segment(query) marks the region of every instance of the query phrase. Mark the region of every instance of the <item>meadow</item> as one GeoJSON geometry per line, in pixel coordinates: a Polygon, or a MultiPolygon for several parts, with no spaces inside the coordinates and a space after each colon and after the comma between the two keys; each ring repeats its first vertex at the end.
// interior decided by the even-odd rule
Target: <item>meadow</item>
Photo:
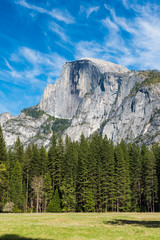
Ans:
{"type": "Polygon", "coordinates": [[[67,239],[76,240],[84,240],[88,239],[109,240],[107,239],[114,240],[134,240],[144,240],[160,239],[160,213],[61,213],[57,214],[51,213],[38,213],[40,214],[33,213],[25,214],[0,214],[0,240],[30,240],[32,239],[47,240],[51,239],[56,240],[69,240],[67,239]]]}

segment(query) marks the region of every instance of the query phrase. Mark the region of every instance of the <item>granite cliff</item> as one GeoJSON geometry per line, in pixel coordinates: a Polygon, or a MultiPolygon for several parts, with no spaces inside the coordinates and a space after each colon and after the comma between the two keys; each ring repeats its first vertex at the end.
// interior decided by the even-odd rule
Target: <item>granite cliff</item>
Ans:
{"type": "Polygon", "coordinates": [[[8,146],[12,146],[17,137],[20,136],[21,141],[26,145],[33,142],[39,145],[43,144],[48,147],[50,138],[53,130],[58,133],[68,134],[74,140],[78,140],[82,132],[88,137],[96,131],[103,135],[106,135],[116,143],[123,138],[127,141],[135,141],[140,144],[143,140],[147,144],[160,141],[160,73],[156,71],[144,71],[138,72],[130,71],[125,67],[101,60],[89,58],[85,58],[72,62],[68,62],[63,65],[62,71],[60,77],[55,84],[49,84],[44,91],[41,101],[38,105],[28,109],[24,109],[20,115],[14,117],[8,113],[4,113],[0,115],[0,122],[4,132],[4,136],[8,146]]]}

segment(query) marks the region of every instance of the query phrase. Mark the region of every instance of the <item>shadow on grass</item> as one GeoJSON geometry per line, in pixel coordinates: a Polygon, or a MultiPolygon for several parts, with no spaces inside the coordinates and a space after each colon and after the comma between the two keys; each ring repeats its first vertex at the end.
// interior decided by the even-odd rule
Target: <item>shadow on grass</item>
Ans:
{"type": "Polygon", "coordinates": [[[7,235],[0,236],[0,240],[47,240],[47,239],[33,238],[29,238],[23,237],[13,234],[5,234],[7,235]]]}
{"type": "Polygon", "coordinates": [[[116,219],[112,221],[104,221],[104,224],[119,225],[128,225],[143,226],[149,228],[160,228],[160,221],[143,221],[127,220],[120,219],[116,219]]]}

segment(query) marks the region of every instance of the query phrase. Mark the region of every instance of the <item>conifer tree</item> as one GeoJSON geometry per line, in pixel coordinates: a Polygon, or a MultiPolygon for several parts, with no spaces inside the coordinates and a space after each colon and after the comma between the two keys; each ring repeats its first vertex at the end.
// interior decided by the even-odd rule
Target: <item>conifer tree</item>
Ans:
{"type": "Polygon", "coordinates": [[[115,172],[115,167],[114,152],[114,148],[113,143],[111,140],[109,141],[106,136],[105,136],[102,142],[102,184],[102,190],[103,202],[103,206],[102,204],[103,211],[113,211],[115,210],[116,196],[116,184],[115,177],[116,179],[115,172]]]}
{"type": "Polygon", "coordinates": [[[63,141],[61,135],[60,135],[58,139],[57,146],[57,155],[56,160],[54,164],[55,165],[54,169],[55,173],[56,185],[55,185],[59,190],[61,185],[62,179],[62,165],[64,162],[64,146],[63,141]]]}
{"type": "Polygon", "coordinates": [[[15,155],[11,148],[9,148],[8,153],[8,165],[9,179],[11,178],[12,172],[14,168],[16,160],[15,159],[15,155]]]}
{"type": "Polygon", "coordinates": [[[145,174],[145,185],[144,192],[147,206],[148,210],[149,211],[154,212],[155,210],[155,203],[157,199],[158,183],[156,173],[156,169],[155,158],[153,153],[152,150],[148,150],[145,155],[145,167],[146,165],[145,174]]]}
{"type": "Polygon", "coordinates": [[[62,201],[63,211],[75,211],[76,205],[76,183],[77,171],[78,155],[76,145],[74,142],[72,144],[70,137],[69,139],[67,135],[66,138],[66,143],[65,150],[64,161],[62,165],[63,169],[63,177],[61,187],[60,189],[62,194],[62,201]]]}
{"type": "Polygon", "coordinates": [[[160,210],[160,145],[158,143],[154,143],[156,144],[153,144],[152,149],[153,152],[156,160],[156,173],[158,184],[158,199],[157,206],[158,204],[157,209],[159,212],[160,210]]]}
{"type": "Polygon", "coordinates": [[[39,151],[40,157],[41,170],[39,171],[42,173],[39,173],[43,176],[47,173],[48,169],[48,155],[46,149],[42,146],[39,151]]]}
{"type": "Polygon", "coordinates": [[[141,211],[147,211],[146,199],[145,188],[145,181],[146,173],[145,175],[146,169],[146,159],[148,155],[148,150],[145,144],[143,143],[141,147],[141,151],[142,165],[142,189],[141,200],[142,204],[141,211]]]}
{"type": "Polygon", "coordinates": [[[44,211],[46,211],[48,204],[51,200],[53,196],[53,191],[52,187],[51,178],[48,172],[47,172],[44,177],[44,199],[45,197],[44,202],[44,211]]]}
{"type": "Polygon", "coordinates": [[[130,162],[130,174],[131,184],[132,198],[131,203],[132,208],[130,208],[134,211],[140,211],[141,209],[142,187],[142,163],[141,152],[139,146],[134,143],[133,144],[129,144],[128,150],[129,148],[130,162]]]}
{"type": "Polygon", "coordinates": [[[120,144],[117,144],[116,148],[115,146],[115,153],[116,171],[116,184],[117,190],[116,188],[117,194],[117,212],[121,211],[125,211],[126,195],[126,169],[125,162],[122,149],[120,144]]]}
{"type": "Polygon", "coordinates": [[[0,166],[0,213],[1,211],[6,199],[7,189],[6,182],[7,184],[6,177],[6,168],[5,164],[1,163],[0,166]]]}
{"type": "Polygon", "coordinates": [[[54,196],[50,203],[49,203],[47,211],[50,212],[61,212],[61,203],[58,191],[58,189],[56,189],[55,192],[54,196]]]}
{"type": "Polygon", "coordinates": [[[90,161],[89,168],[89,172],[90,180],[92,187],[92,192],[94,197],[95,207],[96,211],[102,211],[103,200],[102,189],[102,159],[101,161],[102,155],[102,139],[96,131],[95,135],[94,133],[91,139],[90,146],[89,163],[90,161]]]}
{"type": "Polygon", "coordinates": [[[4,140],[1,125],[0,128],[0,210],[2,206],[4,203],[6,199],[7,201],[8,183],[8,179],[7,175],[8,177],[7,171],[8,163],[7,165],[8,161],[7,152],[5,142],[4,140]]]}
{"type": "Polygon", "coordinates": [[[24,156],[24,151],[23,146],[21,142],[19,137],[17,137],[17,139],[14,145],[14,155],[15,161],[19,161],[19,163],[21,164],[21,168],[23,166],[24,156]]]}
{"type": "Polygon", "coordinates": [[[95,212],[95,204],[93,195],[92,191],[91,186],[89,183],[88,186],[86,189],[86,197],[85,201],[84,210],[86,212],[95,212]]]}
{"type": "Polygon", "coordinates": [[[89,159],[89,148],[88,143],[83,134],[82,134],[80,139],[80,143],[79,147],[78,156],[77,182],[77,211],[85,211],[85,209],[84,207],[86,203],[86,199],[87,189],[89,187],[90,183],[88,167],[89,159]]]}
{"type": "Polygon", "coordinates": [[[25,210],[27,213],[28,208],[28,204],[29,192],[29,185],[31,174],[31,168],[30,164],[31,166],[32,156],[32,149],[30,145],[28,145],[26,149],[24,157],[23,172],[23,178],[25,185],[26,194],[24,195],[26,195],[25,204],[25,210]]]}
{"type": "Polygon", "coordinates": [[[32,147],[32,158],[30,163],[31,173],[31,179],[33,179],[36,175],[36,177],[41,175],[41,162],[39,150],[37,146],[38,145],[33,144],[32,147]]]}
{"type": "Polygon", "coordinates": [[[48,161],[49,171],[52,181],[53,190],[54,192],[57,186],[57,182],[58,180],[56,178],[57,173],[56,168],[58,168],[59,171],[59,163],[58,166],[56,166],[57,156],[57,145],[56,136],[54,132],[53,133],[51,140],[51,145],[48,152],[48,161]]]}
{"type": "Polygon", "coordinates": [[[24,200],[24,198],[22,190],[22,171],[21,166],[18,160],[17,160],[15,164],[11,178],[11,200],[15,205],[16,211],[23,210],[24,200]]]}
{"type": "Polygon", "coordinates": [[[1,125],[0,127],[0,164],[2,164],[2,163],[6,165],[7,159],[7,152],[5,143],[3,135],[1,125]]]}
{"type": "Polygon", "coordinates": [[[121,148],[123,152],[124,161],[125,167],[125,172],[124,176],[125,180],[125,197],[124,202],[125,200],[124,204],[125,208],[124,210],[129,211],[131,207],[131,196],[130,179],[130,160],[127,146],[123,139],[122,139],[120,143],[121,148]]]}

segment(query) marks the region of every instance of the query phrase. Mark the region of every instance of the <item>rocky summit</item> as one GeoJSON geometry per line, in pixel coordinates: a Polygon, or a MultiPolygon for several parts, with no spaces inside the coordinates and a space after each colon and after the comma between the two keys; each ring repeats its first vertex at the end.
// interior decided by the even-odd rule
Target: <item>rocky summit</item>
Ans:
{"type": "Polygon", "coordinates": [[[104,136],[106,135],[115,143],[121,140],[122,138],[128,142],[133,140],[137,143],[144,143],[148,145],[154,142],[160,142],[160,73],[157,71],[141,71],[137,72],[129,70],[123,66],[97,59],[87,58],[80,59],[80,60],[64,63],[60,77],[55,84],[49,84],[44,91],[42,98],[39,104],[30,108],[22,110],[21,114],[15,117],[8,113],[4,113],[0,115],[0,123],[2,127],[7,146],[12,146],[18,135],[23,144],[34,143],[48,147],[51,136],[53,131],[64,136],[67,134],[74,140],[78,140],[83,132],[86,137],[88,137],[97,131],[104,136]]]}

